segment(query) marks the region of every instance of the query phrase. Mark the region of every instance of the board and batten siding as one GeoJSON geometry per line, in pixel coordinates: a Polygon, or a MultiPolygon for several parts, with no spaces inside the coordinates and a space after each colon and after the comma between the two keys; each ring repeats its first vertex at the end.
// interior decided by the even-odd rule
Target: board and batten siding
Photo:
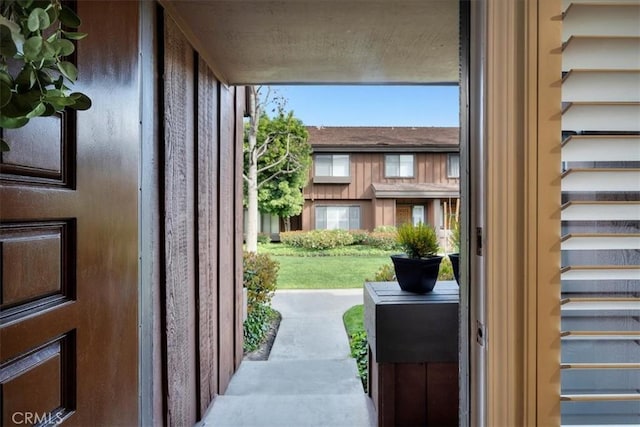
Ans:
{"type": "Polygon", "coordinates": [[[161,412],[165,425],[192,425],[201,419],[217,394],[223,394],[242,358],[242,236],[236,225],[236,218],[241,218],[242,123],[245,103],[244,88],[227,86],[219,81],[209,67],[198,55],[169,13],[159,9],[161,16],[158,21],[160,93],[160,186],[161,216],[159,300],[160,323],[158,339],[163,348],[162,368],[154,380],[163,384],[164,396],[161,412]]]}
{"type": "Polygon", "coordinates": [[[562,248],[561,399],[562,425],[609,424],[640,424],[640,3],[636,1],[565,1],[563,5],[562,96],[563,105],[562,126],[562,248]]]}
{"type": "Polygon", "coordinates": [[[460,181],[456,178],[447,178],[447,153],[415,153],[414,166],[415,176],[411,178],[385,178],[385,153],[350,153],[350,172],[351,182],[347,184],[313,184],[314,166],[310,167],[309,183],[304,190],[304,196],[306,200],[312,199],[347,199],[351,200],[362,199],[372,199],[374,195],[371,187],[371,183],[386,183],[390,184],[411,183],[456,184],[460,181]]]}

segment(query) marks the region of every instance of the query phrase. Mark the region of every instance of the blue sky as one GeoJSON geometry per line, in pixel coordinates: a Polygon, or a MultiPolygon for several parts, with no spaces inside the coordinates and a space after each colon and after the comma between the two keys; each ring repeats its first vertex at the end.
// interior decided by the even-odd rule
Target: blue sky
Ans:
{"type": "Polygon", "coordinates": [[[276,91],[287,100],[286,110],[293,110],[295,116],[302,120],[305,125],[321,126],[458,126],[459,102],[458,86],[404,86],[273,86],[276,91]]]}

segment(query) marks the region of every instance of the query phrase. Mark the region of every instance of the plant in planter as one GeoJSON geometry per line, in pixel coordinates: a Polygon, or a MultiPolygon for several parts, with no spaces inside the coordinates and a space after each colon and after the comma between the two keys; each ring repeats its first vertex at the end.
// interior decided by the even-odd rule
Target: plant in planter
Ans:
{"type": "Polygon", "coordinates": [[[452,249],[452,253],[448,254],[448,256],[452,264],[453,271],[456,282],[459,284],[459,262],[460,240],[460,225],[458,221],[452,221],[452,226],[451,233],[449,237],[449,241],[452,249]]]}
{"type": "Polygon", "coordinates": [[[400,288],[406,291],[417,293],[426,293],[432,291],[436,283],[440,264],[443,257],[437,255],[439,249],[438,240],[435,229],[429,225],[421,223],[415,225],[408,223],[399,227],[397,233],[397,240],[406,253],[391,256],[400,288]]]}
{"type": "MultiPolygon", "coordinates": [[[[32,119],[41,116],[50,116],[61,112],[66,108],[85,110],[91,107],[91,100],[85,94],[78,92],[70,93],[67,84],[76,82],[78,71],[74,64],[67,59],[76,50],[73,41],[83,39],[87,35],[71,30],[80,26],[81,21],[73,10],[59,0],[23,0],[7,1],[1,0],[0,8],[0,129],[11,129],[23,127],[32,119]]],[[[0,138],[0,151],[9,151],[9,144],[0,138]]]]}

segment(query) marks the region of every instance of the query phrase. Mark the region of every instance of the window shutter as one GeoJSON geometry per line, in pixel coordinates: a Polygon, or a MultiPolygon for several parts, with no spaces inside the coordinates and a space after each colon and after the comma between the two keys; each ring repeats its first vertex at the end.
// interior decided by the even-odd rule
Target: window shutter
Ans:
{"type": "Polygon", "coordinates": [[[636,0],[619,1],[565,0],[563,18],[562,126],[564,139],[562,146],[563,173],[561,182],[563,203],[561,212],[562,228],[562,248],[561,400],[562,425],[638,424],[640,420],[640,22],[640,3],[636,0]]]}

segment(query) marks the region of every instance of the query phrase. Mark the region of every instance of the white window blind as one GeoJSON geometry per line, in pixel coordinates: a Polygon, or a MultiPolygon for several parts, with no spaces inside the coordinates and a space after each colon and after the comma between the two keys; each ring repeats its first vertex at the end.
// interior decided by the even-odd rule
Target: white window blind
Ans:
{"type": "Polygon", "coordinates": [[[348,177],[350,174],[350,159],[349,155],[327,154],[323,154],[321,155],[316,155],[314,159],[315,169],[315,176],[320,177],[348,177]]]}
{"type": "Polygon", "coordinates": [[[562,126],[564,140],[562,146],[562,268],[560,274],[562,286],[561,363],[561,421],[563,425],[640,425],[640,2],[636,0],[585,0],[579,1],[563,0],[563,27],[562,126]]]}
{"type": "Polygon", "coordinates": [[[460,154],[448,154],[447,159],[447,174],[449,178],[460,178],[460,154]]]}
{"type": "Polygon", "coordinates": [[[385,155],[385,177],[414,177],[414,155],[410,154],[411,155],[385,155]]]}
{"type": "Polygon", "coordinates": [[[344,230],[355,229],[360,229],[360,206],[318,206],[315,211],[316,215],[316,229],[340,229],[344,230]]]}
{"type": "Polygon", "coordinates": [[[425,207],[422,205],[414,205],[412,208],[412,221],[413,225],[417,225],[420,223],[425,223],[425,207]]]}

